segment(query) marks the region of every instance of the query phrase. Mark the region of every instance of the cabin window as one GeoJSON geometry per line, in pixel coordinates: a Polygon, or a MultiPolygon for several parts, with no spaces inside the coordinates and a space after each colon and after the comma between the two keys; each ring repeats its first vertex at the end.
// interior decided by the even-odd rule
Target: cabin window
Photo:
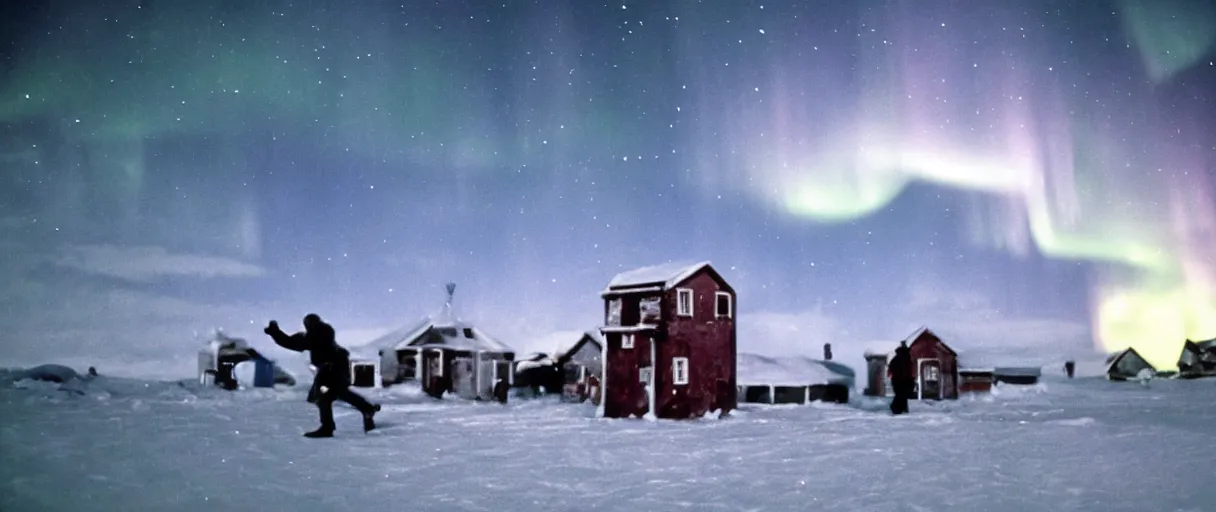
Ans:
{"type": "Polygon", "coordinates": [[[726,292],[715,292],[715,318],[732,318],[732,298],[730,294],[726,292]]]}
{"type": "Polygon", "coordinates": [[[685,288],[679,288],[677,291],[677,315],[682,316],[693,316],[693,290],[685,288]]]}
{"type": "Polygon", "coordinates": [[[689,381],[689,371],[688,358],[684,357],[673,358],[673,383],[676,385],[686,385],[689,381]]]}
{"type": "Polygon", "coordinates": [[[939,370],[937,366],[928,366],[925,370],[925,380],[930,381],[935,381],[939,380],[939,370]]]}
{"type": "Polygon", "coordinates": [[[640,300],[639,305],[640,321],[643,323],[659,320],[661,316],[660,305],[660,297],[649,297],[640,300]]]}
{"type": "Polygon", "coordinates": [[[621,312],[622,306],[620,297],[612,300],[608,304],[608,310],[606,324],[610,326],[619,326],[621,323],[621,312]]]}
{"type": "Polygon", "coordinates": [[[652,368],[650,367],[639,368],[639,382],[645,384],[649,385],[650,383],[652,372],[652,368]]]}
{"type": "Polygon", "coordinates": [[[634,348],[634,334],[630,333],[622,334],[621,345],[622,349],[630,349],[634,348]]]}
{"type": "Polygon", "coordinates": [[[474,339],[475,337],[472,328],[465,327],[467,328],[463,328],[463,333],[465,337],[466,338],[470,339],[474,339]]]}

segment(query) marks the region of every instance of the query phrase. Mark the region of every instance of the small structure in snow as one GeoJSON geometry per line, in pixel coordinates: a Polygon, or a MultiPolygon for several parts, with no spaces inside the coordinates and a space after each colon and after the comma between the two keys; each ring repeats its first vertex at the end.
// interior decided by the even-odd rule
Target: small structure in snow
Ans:
{"type": "Polygon", "coordinates": [[[351,385],[355,387],[370,388],[377,388],[382,386],[383,379],[381,374],[380,365],[380,361],[376,360],[358,359],[352,358],[350,362],[351,381],[351,385]]]}
{"type": "Polygon", "coordinates": [[[1041,367],[997,367],[993,369],[993,378],[995,383],[1000,384],[1031,385],[1036,384],[1041,376],[1041,367]]]}
{"type": "Polygon", "coordinates": [[[840,364],[800,357],[771,357],[741,352],[738,356],[738,392],[742,402],[772,404],[804,404],[816,401],[847,403],[849,390],[852,386],[854,376],[852,370],[840,364]]]}
{"type": "MultiPolygon", "coordinates": [[[[904,340],[908,345],[911,357],[911,370],[916,377],[917,394],[911,398],[939,400],[946,399],[957,399],[959,395],[957,353],[951,348],[937,335],[926,327],[921,327],[904,340]]],[[[885,389],[891,390],[888,381],[885,389]]],[[[887,356],[893,356],[893,352],[887,356]]]]}
{"type": "Polygon", "coordinates": [[[499,380],[513,381],[512,363],[515,354],[514,350],[477,327],[456,317],[453,311],[454,283],[447,283],[447,299],[440,313],[428,316],[415,325],[393,331],[369,343],[371,347],[377,348],[381,361],[382,380],[386,385],[414,380],[421,381],[423,389],[432,396],[439,397],[446,393],[453,393],[465,398],[479,400],[495,400],[495,386],[499,380]]]}
{"type": "Polygon", "coordinates": [[[294,377],[248,344],[245,339],[230,337],[217,328],[212,340],[198,352],[198,377],[200,384],[213,384],[228,390],[235,390],[241,386],[236,377],[236,366],[243,364],[252,364],[254,368],[252,382],[245,384],[249,387],[272,387],[276,385],[294,386],[297,382],[294,377]]]}
{"type": "Polygon", "coordinates": [[[561,393],[563,383],[561,370],[552,357],[544,353],[533,353],[514,363],[513,380],[512,386],[522,390],[522,396],[535,396],[561,393]]]}
{"type": "Polygon", "coordinates": [[[959,372],[959,393],[983,393],[991,391],[994,381],[994,374],[993,370],[979,369],[961,369],[959,372]]]}
{"type": "Polygon", "coordinates": [[[1188,339],[1184,344],[1178,363],[1178,378],[1195,378],[1216,376],[1216,338],[1197,342],[1188,339]]]}
{"type": "Polygon", "coordinates": [[[864,396],[879,397],[886,396],[889,389],[887,374],[888,354],[875,353],[867,351],[864,356],[866,361],[867,377],[867,385],[863,392],[864,396]]]}
{"type": "Polygon", "coordinates": [[[562,392],[563,400],[581,402],[591,399],[597,406],[600,402],[599,383],[602,379],[603,371],[603,338],[596,331],[586,331],[573,345],[557,354],[554,363],[563,373],[562,392]]]}
{"type": "Polygon", "coordinates": [[[1149,363],[1133,348],[1129,347],[1123,351],[1113,354],[1108,358],[1105,373],[1108,380],[1117,381],[1135,380],[1141,372],[1146,369],[1155,373],[1155,368],[1149,363]]]}
{"type": "Polygon", "coordinates": [[[612,278],[601,294],[605,304],[604,353],[603,399],[597,414],[607,417],[694,418],[715,410],[723,414],[735,408],[737,403],[735,314],[737,305],[735,291],[708,262],[692,264],[673,263],[647,267],[622,273],[612,278]]]}

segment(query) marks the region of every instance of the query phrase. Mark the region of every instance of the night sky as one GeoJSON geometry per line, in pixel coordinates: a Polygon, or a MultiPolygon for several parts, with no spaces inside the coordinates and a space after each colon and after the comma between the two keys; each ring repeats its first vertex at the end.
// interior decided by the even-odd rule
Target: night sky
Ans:
{"type": "Polygon", "coordinates": [[[956,2],[938,1],[453,1],[67,0],[53,2],[4,2],[0,12],[0,246],[0,365],[97,364],[104,372],[191,375],[198,334],[217,327],[261,341],[260,327],[271,317],[293,327],[309,311],[331,320],[344,344],[355,345],[439,309],[452,279],[460,314],[522,351],[548,348],[554,331],[593,329],[603,321],[599,292],[618,271],[670,261],[710,260],[738,290],[740,350],[817,356],[829,340],[838,352],[894,342],[926,323],[972,360],[1045,364],[1135,346],[1154,363],[1171,368],[1184,339],[1216,338],[1216,4],[1205,0],[956,2]]]}

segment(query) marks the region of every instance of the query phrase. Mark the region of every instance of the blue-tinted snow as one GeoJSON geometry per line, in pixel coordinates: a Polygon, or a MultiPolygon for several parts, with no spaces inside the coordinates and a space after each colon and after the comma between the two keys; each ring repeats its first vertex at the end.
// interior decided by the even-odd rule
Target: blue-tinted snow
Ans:
{"type": "Polygon", "coordinates": [[[1211,510],[1216,497],[1211,478],[1210,425],[1216,424],[1216,380],[1113,383],[1097,379],[1059,380],[1032,387],[1001,387],[987,398],[912,405],[912,415],[891,418],[881,402],[861,402],[846,406],[755,406],[730,419],[681,422],[595,419],[592,406],[565,405],[549,400],[519,401],[505,406],[457,401],[436,402],[407,387],[372,392],[384,404],[384,430],[365,436],[352,409],[338,406],[338,439],[308,440],[299,435],[316,424],[315,409],[304,402],[303,389],[229,392],[168,383],[103,377],[90,381],[83,394],[62,392],[54,383],[0,380],[0,510],[619,510],[823,510],[840,511],[1211,510]]]}

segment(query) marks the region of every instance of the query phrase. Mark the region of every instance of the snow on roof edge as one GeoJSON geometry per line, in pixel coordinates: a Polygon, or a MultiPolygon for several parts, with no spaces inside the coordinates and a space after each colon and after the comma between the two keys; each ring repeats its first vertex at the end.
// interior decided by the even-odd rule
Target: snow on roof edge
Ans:
{"type": "Polygon", "coordinates": [[[671,288],[707,266],[711,266],[711,261],[706,260],[698,262],[676,261],[637,268],[618,273],[610,281],[603,292],[608,292],[614,289],[621,288],[634,287],[651,284],[661,283],[664,289],[671,288]]]}

